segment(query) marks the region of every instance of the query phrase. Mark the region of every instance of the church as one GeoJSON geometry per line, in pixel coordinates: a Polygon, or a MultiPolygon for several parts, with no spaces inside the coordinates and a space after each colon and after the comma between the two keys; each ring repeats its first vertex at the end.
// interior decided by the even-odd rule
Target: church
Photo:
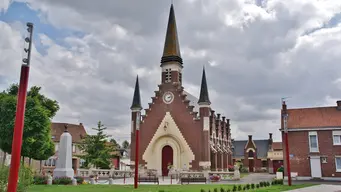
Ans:
{"type": "Polygon", "coordinates": [[[181,56],[174,10],[173,4],[171,5],[168,22],[163,53],[161,60],[161,81],[147,109],[144,109],[145,113],[141,115],[142,108],[140,94],[138,77],[137,76],[131,109],[131,165],[135,165],[135,159],[139,157],[139,165],[147,169],[156,170],[159,175],[167,176],[170,165],[174,168],[180,170],[203,171],[201,170],[227,171],[228,165],[232,165],[231,136],[229,119],[214,111],[211,106],[205,72],[205,68],[203,68],[199,99],[185,91],[185,89],[182,85],[182,70],[184,66],[183,61],[181,56]],[[137,128],[139,131],[139,142],[138,157],[135,156],[135,132],[137,128]]]}

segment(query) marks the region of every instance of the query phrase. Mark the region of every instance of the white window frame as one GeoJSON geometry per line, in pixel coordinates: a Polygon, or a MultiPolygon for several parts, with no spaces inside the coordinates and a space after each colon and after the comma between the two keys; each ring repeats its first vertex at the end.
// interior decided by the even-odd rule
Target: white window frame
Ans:
{"type": "Polygon", "coordinates": [[[337,169],[337,163],[336,159],[339,158],[341,159],[341,156],[335,156],[335,160],[334,158],[335,162],[335,168],[336,172],[341,172],[341,169],[337,169]]]}
{"type": "Polygon", "coordinates": [[[76,151],[76,145],[72,144],[72,152],[75,153],[76,151]]]}
{"type": "Polygon", "coordinates": [[[309,133],[309,137],[308,135],[309,143],[309,151],[312,152],[319,152],[319,148],[318,135],[316,131],[312,131],[310,132],[309,133]],[[317,149],[315,150],[311,148],[311,141],[310,136],[316,136],[317,149]]]}
{"type": "Polygon", "coordinates": [[[333,145],[341,145],[341,131],[332,131],[333,139],[333,145]],[[334,136],[339,136],[340,138],[340,143],[336,143],[334,139],[334,136]]]}

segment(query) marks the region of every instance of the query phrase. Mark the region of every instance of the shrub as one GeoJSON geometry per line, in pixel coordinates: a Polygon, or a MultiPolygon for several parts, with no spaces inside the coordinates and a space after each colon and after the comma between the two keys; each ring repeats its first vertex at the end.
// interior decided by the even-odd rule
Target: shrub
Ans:
{"type": "Polygon", "coordinates": [[[79,176],[75,177],[73,177],[77,180],[77,184],[82,184],[84,182],[84,178],[82,177],[77,177],[79,176]]]}
{"type": "Polygon", "coordinates": [[[226,191],[222,188],[220,188],[220,192],[224,192],[226,191]]]}
{"type": "Polygon", "coordinates": [[[264,186],[263,182],[261,182],[259,183],[260,187],[263,187],[264,186]]]}
{"type": "Polygon", "coordinates": [[[72,179],[68,177],[58,177],[60,178],[56,178],[53,180],[53,184],[60,185],[68,185],[72,183],[72,179]]]}
{"type": "Polygon", "coordinates": [[[277,184],[282,185],[283,185],[283,179],[279,179],[281,180],[277,180],[277,184]]]}
{"type": "Polygon", "coordinates": [[[232,192],[233,190],[234,192],[237,191],[237,186],[235,185],[234,184],[232,192]]]}
{"type": "Polygon", "coordinates": [[[253,182],[251,185],[251,189],[254,189],[255,188],[255,184],[253,182]]]}
{"type": "MultiPolygon", "coordinates": [[[[33,172],[29,167],[21,166],[19,170],[19,178],[17,188],[17,192],[25,192],[27,191],[29,186],[33,183],[33,172]]],[[[0,164],[0,191],[6,191],[7,189],[8,175],[9,171],[9,167],[7,166],[1,166],[0,164]]]]}
{"type": "Polygon", "coordinates": [[[244,167],[241,167],[240,170],[241,173],[248,173],[249,171],[248,172],[248,168],[244,167]]]}
{"type": "Polygon", "coordinates": [[[218,192],[218,189],[216,188],[214,188],[214,192],[218,192]]]}
{"type": "Polygon", "coordinates": [[[256,185],[257,190],[260,186],[259,184],[256,184],[256,185]]]}
{"type": "Polygon", "coordinates": [[[231,192],[231,189],[227,189],[226,192],[231,192]]]}
{"type": "Polygon", "coordinates": [[[246,186],[243,186],[243,191],[245,191],[246,190],[246,186]]]}
{"type": "Polygon", "coordinates": [[[43,183],[43,185],[47,184],[48,178],[47,176],[45,176],[37,175],[33,177],[33,184],[38,185],[42,185],[43,183]]]}
{"type": "Polygon", "coordinates": [[[203,189],[201,189],[200,192],[205,192],[205,190],[203,189]]]}
{"type": "Polygon", "coordinates": [[[248,184],[245,186],[247,187],[245,188],[249,190],[250,188],[250,184],[248,184]]]}
{"type": "Polygon", "coordinates": [[[228,165],[228,170],[230,171],[234,171],[234,166],[232,165],[228,165]]]}
{"type": "Polygon", "coordinates": [[[270,186],[270,182],[266,182],[266,186],[270,186]]]}
{"type": "Polygon", "coordinates": [[[238,187],[238,191],[241,191],[242,190],[242,186],[240,184],[238,187]]]}

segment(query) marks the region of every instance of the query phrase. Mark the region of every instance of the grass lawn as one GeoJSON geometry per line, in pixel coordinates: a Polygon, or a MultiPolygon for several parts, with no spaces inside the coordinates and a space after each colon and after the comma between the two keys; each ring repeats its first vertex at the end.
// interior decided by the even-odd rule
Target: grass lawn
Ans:
{"type": "MultiPolygon", "coordinates": [[[[139,185],[139,188],[136,190],[133,189],[133,185],[91,185],[69,186],[60,186],[54,185],[50,186],[44,185],[40,185],[32,186],[29,190],[29,192],[88,192],[111,192],[115,191],[120,192],[158,192],[159,190],[163,190],[166,192],[200,192],[201,189],[204,189],[206,191],[211,190],[209,191],[213,192],[214,188],[217,188],[219,192],[221,187],[225,189],[232,189],[233,185],[223,185],[215,184],[207,185],[195,184],[190,185],[158,185],[160,186],[154,185],[139,185]]],[[[296,185],[291,187],[282,185],[277,185],[269,187],[264,187],[253,191],[264,192],[277,192],[306,187],[313,185],[308,184],[304,184],[302,185],[296,185]]],[[[248,190],[251,191],[253,190],[248,190]]]]}

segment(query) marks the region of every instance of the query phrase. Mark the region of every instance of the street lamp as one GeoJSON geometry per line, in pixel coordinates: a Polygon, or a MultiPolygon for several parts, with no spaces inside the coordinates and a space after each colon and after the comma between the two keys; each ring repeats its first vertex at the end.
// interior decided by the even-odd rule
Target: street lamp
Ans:
{"type": "Polygon", "coordinates": [[[284,134],[285,149],[286,149],[285,153],[286,153],[287,171],[288,179],[288,185],[291,186],[291,179],[290,162],[289,151],[288,134],[288,130],[287,123],[288,115],[286,110],[285,110],[282,116],[283,118],[284,134]]]}
{"type": "Polygon", "coordinates": [[[7,192],[17,192],[17,186],[19,173],[20,163],[21,152],[23,132],[26,101],[27,88],[28,84],[30,64],[31,49],[32,45],[33,27],[33,23],[27,23],[28,36],[23,40],[28,44],[28,48],[24,48],[25,53],[27,53],[27,57],[23,58],[22,61],[20,79],[18,94],[17,101],[17,107],[16,111],[14,131],[12,143],[12,148],[11,159],[10,170],[8,180],[7,192]]]}

